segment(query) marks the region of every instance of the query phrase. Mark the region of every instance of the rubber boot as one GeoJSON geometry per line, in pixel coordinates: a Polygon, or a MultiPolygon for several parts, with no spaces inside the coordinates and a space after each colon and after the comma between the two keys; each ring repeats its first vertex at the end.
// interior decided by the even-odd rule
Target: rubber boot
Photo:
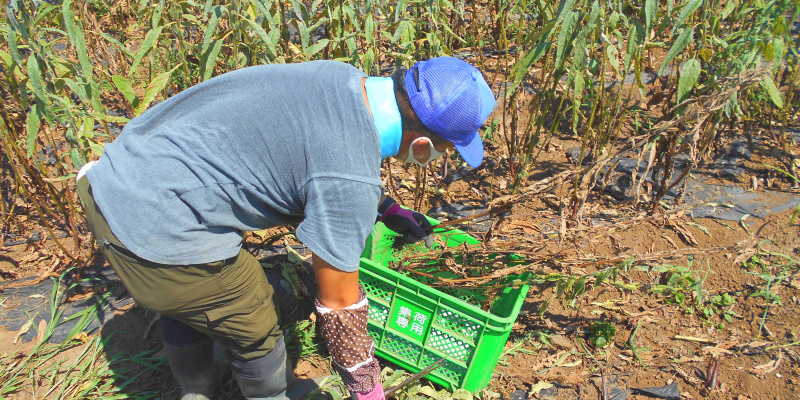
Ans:
{"type": "MultiPolygon", "coordinates": [[[[249,400],[303,400],[311,393],[319,390],[319,384],[329,377],[323,377],[312,379],[299,379],[294,376],[289,358],[286,353],[283,337],[281,337],[272,351],[265,356],[254,360],[244,361],[234,358],[229,353],[229,358],[233,372],[242,393],[249,400]]],[[[317,398],[326,398],[325,394],[321,394],[317,398]]]]}
{"type": "Polygon", "coordinates": [[[198,342],[184,346],[174,346],[164,342],[171,371],[181,388],[180,400],[208,400],[212,399],[218,385],[220,369],[214,358],[214,341],[210,338],[206,338],[198,342]]]}

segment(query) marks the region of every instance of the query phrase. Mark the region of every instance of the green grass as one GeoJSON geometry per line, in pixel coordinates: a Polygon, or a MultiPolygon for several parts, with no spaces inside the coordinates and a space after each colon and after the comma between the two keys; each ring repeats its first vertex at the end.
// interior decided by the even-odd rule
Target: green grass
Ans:
{"type": "Polygon", "coordinates": [[[800,260],[784,253],[777,251],[770,251],[762,249],[769,241],[765,241],[758,244],[755,254],[748,258],[743,264],[748,273],[760,279],[763,285],[760,288],[752,291],[749,295],[751,297],[764,299],[764,310],[760,318],[757,335],[762,335],[767,318],[769,314],[770,308],[783,305],[782,298],[775,289],[790,278],[795,276],[800,269],[800,260]]]}

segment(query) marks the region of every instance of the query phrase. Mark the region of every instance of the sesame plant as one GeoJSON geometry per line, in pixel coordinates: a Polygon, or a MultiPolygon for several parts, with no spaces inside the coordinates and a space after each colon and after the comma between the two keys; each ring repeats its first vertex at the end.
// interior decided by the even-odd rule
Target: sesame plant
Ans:
{"type": "MultiPolygon", "coordinates": [[[[574,178],[571,195],[563,200],[564,216],[577,220],[603,166],[618,152],[617,142],[626,141],[623,150],[634,151],[656,184],[650,191],[641,190],[642,178],[635,175],[633,192],[655,210],[661,197],[709,154],[724,135],[751,135],[760,123],[772,123],[770,142],[783,152],[787,172],[796,173],[796,156],[788,150],[785,130],[797,106],[797,36],[791,28],[798,19],[798,6],[790,0],[756,1],[695,0],[639,3],[614,0],[564,0],[557,2],[509,0],[479,2],[403,0],[397,2],[333,0],[267,2],[263,0],[129,2],[118,4],[97,0],[82,5],[70,0],[56,4],[10,0],[3,6],[0,30],[5,43],[0,46],[0,94],[3,98],[2,167],[14,185],[4,188],[0,209],[6,230],[20,213],[37,216],[51,237],[70,235],[77,249],[79,209],[69,195],[70,179],[87,160],[96,159],[125,122],[170,95],[222,73],[251,65],[329,59],[352,63],[370,74],[386,74],[395,67],[440,54],[467,58],[488,73],[499,99],[500,119],[496,129],[505,146],[512,190],[518,191],[553,135],[566,132],[581,139],[580,165],[589,164],[574,178]],[[642,109],[659,110],[646,129],[630,128],[642,109]],[[674,156],[685,151],[691,155],[691,166],[675,177],[674,156]],[[660,100],[642,103],[656,84],[660,100]],[[15,198],[25,198],[25,207],[13,203],[15,198]],[[111,98],[118,100],[113,110],[108,105],[111,98]]],[[[74,250],[61,249],[72,259],[80,257],[74,250]]],[[[428,196],[428,191],[420,190],[416,197],[428,196]]]]}

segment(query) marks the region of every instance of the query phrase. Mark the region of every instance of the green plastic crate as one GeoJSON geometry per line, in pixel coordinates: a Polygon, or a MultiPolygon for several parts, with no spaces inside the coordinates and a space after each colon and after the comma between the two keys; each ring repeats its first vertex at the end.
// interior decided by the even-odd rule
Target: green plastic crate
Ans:
{"type": "MultiPolygon", "coordinates": [[[[369,334],[374,338],[377,355],[409,371],[417,372],[446,356],[446,361],[425,378],[452,390],[460,388],[473,392],[486,388],[528,291],[528,284],[517,288],[507,288],[497,296],[489,313],[460,299],[400,274],[386,267],[396,256],[391,247],[396,235],[379,223],[368,239],[360,264],[360,278],[370,304],[368,323],[369,334]]],[[[478,244],[477,240],[460,230],[450,230],[438,237],[446,240],[445,246],[453,247],[463,244],[478,244]]]]}

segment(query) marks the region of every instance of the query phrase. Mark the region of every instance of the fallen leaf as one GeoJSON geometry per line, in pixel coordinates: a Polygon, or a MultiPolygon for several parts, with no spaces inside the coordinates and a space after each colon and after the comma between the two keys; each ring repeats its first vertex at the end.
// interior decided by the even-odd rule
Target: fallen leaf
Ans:
{"type": "Polygon", "coordinates": [[[62,261],[61,259],[56,257],[48,268],[44,270],[40,273],[40,277],[46,277],[50,276],[51,273],[57,269],[59,265],[61,265],[62,261]]]}
{"type": "Polygon", "coordinates": [[[162,314],[156,313],[153,319],[149,322],[142,337],[142,340],[145,340],[149,334],[149,333],[156,322],[160,320],[162,314]]]}
{"type": "Polygon", "coordinates": [[[548,382],[541,381],[534,384],[529,393],[530,394],[537,397],[542,390],[545,390],[553,387],[554,385],[553,384],[548,382]]]}
{"type": "Polygon", "coordinates": [[[686,224],[693,226],[699,229],[707,235],[712,238],[713,238],[713,236],[709,231],[708,229],[701,225],[697,223],[691,222],[686,222],[686,224]]]}
{"type": "Polygon", "coordinates": [[[679,236],[683,241],[692,246],[696,246],[699,244],[698,242],[691,233],[681,222],[668,220],[667,223],[679,236]]]}
{"type": "Polygon", "coordinates": [[[676,244],[670,237],[666,235],[662,235],[662,237],[668,241],[675,249],[677,249],[679,248],[676,244]]]}
{"type": "Polygon", "coordinates": [[[761,341],[754,341],[743,345],[738,349],[744,354],[755,354],[763,352],[766,347],[772,344],[771,342],[761,341]]]}
{"type": "Polygon", "coordinates": [[[722,354],[733,354],[733,352],[724,348],[722,348],[714,346],[707,346],[702,348],[702,352],[712,355],[713,357],[717,357],[722,354]]]}
{"type": "Polygon", "coordinates": [[[257,231],[253,231],[253,235],[254,234],[262,239],[266,238],[268,233],[268,230],[261,230],[257,231]]]}
{"type": "Polygon", "coordinates": [[[47,328],[47,323],[43,318],[41,321],[40,319],[37,329],[37,336],[36,343],[40,343],[43,339],[44,334],[47,328]]]}
{"type": "Polygon", "coordinates": [[[422,386],[419,391],[419,393],[435,399],[440,397],[436,391],[433,387],[429,386],[422,386]]]}
{"type": "Polygon", "coordinates": [[[400,182],[400,186],[405,188],[413,192],[414,191],[416,190],[416,185],[410,180],[403,180],[400,182]]]}
{"type": "Polygon", "coordinates": [[[676,365],[671,363],[672,370],[685,380],[695,386],[700,386],[705,384],[703,381],[688,373],[676,365]]]}
{"type": "Polygon", "coordinates": [[[557,347],[562,349],[569,350],[575,348],[575,345],[568,339],[561,335],[555,334],[550,337],[551,343],[557,347]]]}
{"type": "Polygon", "coordinates": [[[86,343],[89,341],[89,337],[87,333],[83,331],[82,331],[73,337],[73,340],[77,340],[83,342],[81,343],[86,343]]]}
{"type": "Polygon", "coordinates": [[[759,365],[749,370],[750,372],[755,374],[761,376],[771,373],[778,369],[779,365],[782,360],[783,356],[782,352],[778,352],[778,358],[769,362],[765,364],[759,365]]]}
{"type": "Polygon", "coordinates": [[[699,362],[703,362],[705,358],[701,357],[681,357],[680,359],[676,360],[677,362],[682,363],[699,362]]]}
{"type": "Polygon", "coordinates": [[[751,214],[745,214],[740,218],[739,223],[739,225],[750,235],[752,236],[752,234],[747,227],[745,221],[750,215],[751,214]]]}
{"type": "Polygon", "coordinates": [[[755,246],[747,248],[743,251],[734,259],[733,264],[734,265],[738,265],[745,261],[750,259],[752,256],[756,254],[756,251],[755,246]]]}
{"type": "Polygon", "coordinates": [[[281,285],[286,289],[288,285],[288,292],[294,294],[298,298],[309,297],[310,293],[308,289],[305,285],[299,278],[296,271],[295,267],[289,265],[285,265],[282,270],[282,275],[284,279],[281,280],[281,285]]]}
{"type": "Polygon", "coordinates": [[[32,325],[32,320],[30,320],[24,324],[22,326],[13,340],[13,344],[17,344],[19,338],[23,335],[27,333],[30,329],[32,325]]]}
{"type": "Polygon", "coordinates": [[[30,298],[44,298],[44,295],[42,294],[36,294],[28,296],[30,298]]]}
{"type": "Polygon", "coordinates": [[[275,265],[277,264],[273,264],[264,262],[260,262],[262,269],[271,269],[277,266],[275,265]]]}
{"type": "Polygon", "coordinates": [[[305,257],[301,256],[297,251],[292,248],[288,242],[285,236],[284,238],[284,242],[288,257],[288,259],[291,263],[300,265],[304,263],[311,255],[305,257]]]}
{"type": "Polygon", "coordinates": [[[621,301],[618,299],[610,299],[603,302],[591,302],[590,304],[610,310],[616,311],[623,310],[621,309],[623,308],[613,305],[621,301]]]}
{"type": "Polygon", "coordinates": [[[574,367],[579,366],[582,364],[582,360],[579,359],[573,362],[563,364],[560,366],[566,368],[569,367],[574,367]]]}
{"type": "Polygon", "coordinates": [[[507,228],[511,230],[516,229],[522,230],[524,233],[533,235],[534,234],[539,234],[542,230],[526,221],[520,220],[516,220],[508,223],[507,228]]]}

